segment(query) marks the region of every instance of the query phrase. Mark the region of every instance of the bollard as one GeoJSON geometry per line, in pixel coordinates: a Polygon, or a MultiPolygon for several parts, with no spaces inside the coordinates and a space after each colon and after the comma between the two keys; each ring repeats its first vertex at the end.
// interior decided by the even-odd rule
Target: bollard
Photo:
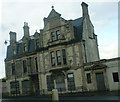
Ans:
{"type": "Polygon", "coordinates": [[[53,89],[52,92],[52,100],[55,101],[59,101],[58,90],[57,89],[53,89]]]}

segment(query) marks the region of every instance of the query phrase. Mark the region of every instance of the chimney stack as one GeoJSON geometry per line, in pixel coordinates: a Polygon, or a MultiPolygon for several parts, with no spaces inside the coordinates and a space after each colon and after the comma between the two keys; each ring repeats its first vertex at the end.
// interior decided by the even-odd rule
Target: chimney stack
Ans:
{"type": "Polygon", "coordinates": [[[82,5],[81,3],[82,7],[83,17],[85,17],[89,16],[88,11],[88,5],[84,2],[82,2],[82,5]]]}
{"type": "Polygon", "coordinates": [[[10,36],[10,44],[12,44],[16,42],[16,32],[9,31],[11,32],[9,32],[10,36]]]}
{"type": "Polygon", "coordinates": [[[24,28],[23,26],[24,33],[24,37],[29,37],[29,27],[27,22],[24,22],[24,28]]]}

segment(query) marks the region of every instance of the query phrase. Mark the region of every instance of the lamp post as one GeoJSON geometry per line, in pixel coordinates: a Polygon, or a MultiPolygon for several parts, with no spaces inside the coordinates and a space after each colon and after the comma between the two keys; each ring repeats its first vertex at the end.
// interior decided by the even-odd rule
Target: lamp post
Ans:
{"type": "MultiPolygon", "coordinates": [[[[14,70],[15,70],[14,74],[15,82],[14,81],[15,89],[15,94],[17,97],[17,84],[16,75],[15,64],[13,59],[14,66],[14,70]]],[[[9,44],[7,43],[10,42],[10,40],[5,40],[4,43],[5,45],[9,44]]],[[[12,67],[13,67],[13,66],[12,65],[12,67]]]]}
{"type": "Polygon", "coordinates": [[[5,39],[4,44],[7,45],[8,41],[10,42],[10,40],[6,40],[5,39]]]}

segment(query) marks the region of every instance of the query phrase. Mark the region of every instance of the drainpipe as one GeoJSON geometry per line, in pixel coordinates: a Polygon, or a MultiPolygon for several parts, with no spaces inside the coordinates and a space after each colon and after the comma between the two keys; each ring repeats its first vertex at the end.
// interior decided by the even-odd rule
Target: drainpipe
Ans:
{"type": "Polygon", "coordinates": [[[84,54],[85,58],[85,62],[87,63],[87,59],[86,50],[85,46],[86,48],[85,44],[85,40],[82,40],[83,44],[84,52],[85,56],[84,54]]]}

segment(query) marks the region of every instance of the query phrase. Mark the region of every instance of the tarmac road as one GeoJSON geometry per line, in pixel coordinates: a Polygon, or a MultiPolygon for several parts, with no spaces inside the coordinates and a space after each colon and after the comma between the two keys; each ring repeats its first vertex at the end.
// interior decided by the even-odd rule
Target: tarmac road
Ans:
{"type": "MultiPolygon", "coordinates": [[[[69,102],[73,101],[72,102],[76,101],[83,102],[83,101],[88,102],[92,101],[93,102],[93,101],[98,102],[98,101],[102,102],[100,101],[105,102],[103,101],[108,102],[106,101],[111,102],[120,102],[120,94],[116,93],[98,93],[100,94],[94,93],[94,95],[85,96],[87,95],[79,96],[80,95],[65,96],[60,96],[59,98],[59,102],[65,102],[63,101],[67,102],[65,101],[69,102]]],[[[32,96],[30,97],[22,97],[8,98],[2,99],[2,102],[24,102],[22,101],[27,102],[41,102],[45,101],[48,102],[52,101],[52,97],[51,96],[47,97],[32,96]]]]}
{"type": "MultiPolygon", "coordinates": [[[[104,101],[102,100],[107,101],[112,101],[113,102],[113,101],[117,102],[120,98],[120,96],[110,96],[104,95],[101,95],[97,96],[83,96],[77,97],[79,96],[75,97],[77,96],[71,97],[59,97],[59,99],[61,102],[66,101],[74,101],[72,102],[77,101],[84,101],[82,100],[87,101],[91,101],[89,100],[93,101],[97,101],[95,100],[100,101],[104,101]]],[[[52,101],[52,98],[50,97],[19,97],[17,98],[10,98],[2,99],[2,102],[24,102],[22,101],[28,102],[26,101],[30,102],[45,101],[50,101],[48,102],[52,101]]]]}

